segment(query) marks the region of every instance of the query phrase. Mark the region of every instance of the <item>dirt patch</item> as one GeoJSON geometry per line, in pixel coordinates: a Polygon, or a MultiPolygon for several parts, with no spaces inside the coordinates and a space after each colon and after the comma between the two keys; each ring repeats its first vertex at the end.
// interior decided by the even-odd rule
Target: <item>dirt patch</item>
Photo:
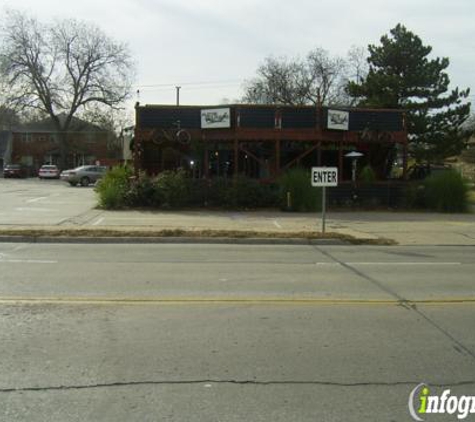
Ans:
{"type": "Polygon", "coordinates": [[[221,230],[192,230],[174,229],[152,230],[124,230],[102,229],[73,229],[55,228],[44,230],[24,228],[26,229],[4,229],[0,230],[0,238],[5,237],[31,238],[37,240],[45,237],[62,238],[173,238],[227,238],[244,239],[248,238],[259,239],[304,239],[308,240],[331,239],[339,240],[353,244],[390,245],[397,244],[393,240],[381,238],[375,239],[363,239],[340,233],[302,232],[275,232],[255,231],[221,230]]]}

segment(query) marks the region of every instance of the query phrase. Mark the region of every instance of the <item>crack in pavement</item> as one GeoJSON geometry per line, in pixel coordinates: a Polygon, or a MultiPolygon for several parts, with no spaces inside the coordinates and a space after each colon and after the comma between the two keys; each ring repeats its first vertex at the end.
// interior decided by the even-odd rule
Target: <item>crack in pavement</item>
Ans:
{"type": "Polygon", "coordinates": [[[85,226],[93,220],[103,214],[103,210],[91,209],[86,211],[72,217],[68,217],[57,224],[59,226],[69,225],[76,226],[85,226]]]}
{"type": "MultiPolygon", "coordinates": [[[[308,386],[341,387],[342,388],[375,387],[418,386],[420,381],[371,382],[340,382],[309,380],[298,381],[292,380],[284,380],[280,381],[274,380],[265,381],[253,380],[228,380],[206,379],[198,380],[167,380],[159,381],[153,380],[104,383],[77,385],[71,385],[36,387],[0,388],[0,393],[33,392],[65,391],[72,390],[77,390],[142,386],[188,385],[197,385],[204,384],[209,387],[209,384],[251,385],[252,386],[278,386],[282,385],[297,386],[295,385],[308,386]]],[[[463,381],[438,383],[427,383],[434,387],[462,387],[471,385],[475,385],[475,380],[467,380],[463,381]]]]}
{"type": "Polygon", "coordinates": [[[399,305],[409,311],[414,312],[435,329],[453,343],[453,346],[456,351],[461,354],[465,354],[469,356],[475,361],[475,351],[473,351],[456,338],[447,330],[443,328],[418,308],[416,303],[400,295],[396,292],[383,284],[381,282],[357,269],[350,264],[342,261],[335,257],[329,252],[322,249],[317,245],[312,245],[313,248],[328,258],[338,263],[345,268],[359,277],[369,282],[374,286],[396,299],[399,305]]]}

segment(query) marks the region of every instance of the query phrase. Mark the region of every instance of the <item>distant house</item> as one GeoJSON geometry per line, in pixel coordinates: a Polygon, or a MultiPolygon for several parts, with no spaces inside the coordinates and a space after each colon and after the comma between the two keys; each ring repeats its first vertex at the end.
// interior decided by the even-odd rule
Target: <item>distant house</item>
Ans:
{"type": "MultiPolygon", "coordinates": [[[[11,131],[11,162],[25,164],[30,170],[31,174],[35,174],[42,164],[60,164],[60,153],[59,134],[50,118],[44,120],[13,127],[11,131]]],[[[67,133],[67,148],[66,167],[71,168],[85,164],[93,164],[98,162],[105,165],[109,165],[119,161],[122,155],[115,136],[112,132],[104,129],[80,119],[74,118],[67,133]]]]}

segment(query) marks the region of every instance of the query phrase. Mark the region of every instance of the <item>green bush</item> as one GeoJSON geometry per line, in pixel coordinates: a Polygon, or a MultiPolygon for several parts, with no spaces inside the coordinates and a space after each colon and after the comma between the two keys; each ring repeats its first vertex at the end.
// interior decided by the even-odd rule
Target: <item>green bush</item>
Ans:
{"type": "Polygon", "coordinates": [[[175,208],[187,205],[190,201],[190,182],[184,170],[180,170],[176,171],[165,171],[160,173],[154,180],[153,185],[156,192],[154,193],[157,203],[162,206],[175,208]]]}
{"type": "Polygon", "coordinates": [[[321,188],[316,188],[311,186],[311,182],[310,171],[300,168],[293,168],[281,176],[278,181],[280,196],[280,204],[282,209],[290,211],[306,212],[321,211],[321,188]]]}
{"type": "Polygon", "coordinates": [[[267,185],[261,184],[258,180],[249,178],[244,176],[239,176],[234,179],[231,179],[225,188],[221,190],[222,194],[222,205],[233,208],[254,208],[274,206],[277,204],[277,195],[274,188],[274,191],[271,185],[267,185]]]}
{"type": "Polygon", "coordinates": [[[129,180],[132,175],[132,171],[126,167],[114,167],[113,169],[109,170],[97,185],[95,189],[99,200],[99,207],[107,209],[116,209],[124,207],[126,204],[126,199],[129,186],[129,180]]]}
{"type": "Polygon", "coordinates": [[[377,178],[375,173],[373,169],[370,165],[365,165],[367,166],[363,167],[359,175],[359,180],[364,183],[371,183],[375,182],[377,178]]]}
{"type": "Polygon", "coordinates": [[[417,208],[415,209],[425,208],[424,189],[424,185],[419,181],[412,181],[405,184],[402,201],[403,206],[410,209],[417,208]]]}
{"type": "Polygon", "coordinates": [[[460,174],[454,170],[451,170],[433,174],[424,181],[424,201],[427,208],[441,212],[465,212],[468,208],[468,185],[460,174]]]}
{"type": "Polygon", "coordinates": [[[154,181],[145,173],[140,173],[138,178],[132,181],[129,186],[126,197],[126,202],[128,206],[135,207],[156,207],[162,204],[163,199],[154,184],[154,181]]]}

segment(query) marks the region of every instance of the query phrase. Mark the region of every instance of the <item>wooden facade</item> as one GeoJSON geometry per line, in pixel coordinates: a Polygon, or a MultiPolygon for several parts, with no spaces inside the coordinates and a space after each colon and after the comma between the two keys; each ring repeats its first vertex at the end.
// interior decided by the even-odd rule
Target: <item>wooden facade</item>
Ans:
{"type": "Polygon", "coordinates": [[[242,174],[263,180],[273,180],[290,167],[297,165],[306,167],[317,166],[336,166],[340,169],[339,176],[341,180],[349,180],[351,176],[351,164],[344,154],[356,150],[364,154],[362,160],[373,168],[382,180],[387,176],[396,156],[403,157],[405,175],[407,163],[407,137],[404,114],[398,110],[380,110],[301,106],[254,105],[196,106],[185,106],[141,105],[137,104],[134,148],[133,146],[135,171],[144,170],[151,174],[156,174],[162,171],[180,168],[188,169],[194,177],[210,178],[215,176],[230,177],[242,174]],[[209,121],[204,121],[204,114],[209,121]]]}

